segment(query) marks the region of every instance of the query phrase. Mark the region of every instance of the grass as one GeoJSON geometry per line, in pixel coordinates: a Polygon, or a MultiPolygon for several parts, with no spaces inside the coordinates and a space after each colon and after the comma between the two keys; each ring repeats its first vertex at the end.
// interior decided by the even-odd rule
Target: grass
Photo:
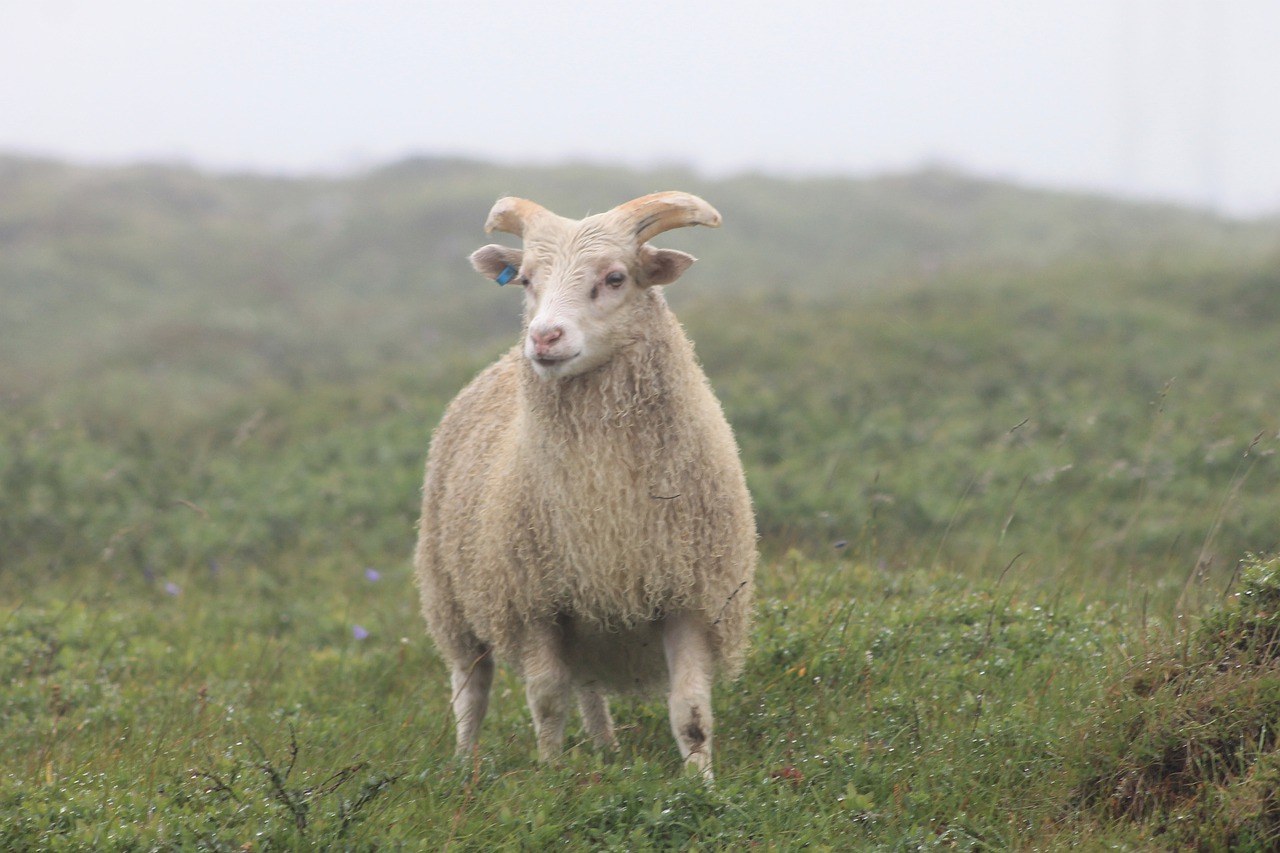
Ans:
{"type": "Polygon", "coordinates": [[[834,553],[815,558],[793,553],[765,572],[755,651],[745,677],[717,694],[717,784],[711,789],[681,774],[661,702],[620,704],[622,752],[610,762],[583,745],[575,730],[564,762],[550,769],[537,766],[520,686],[501,675],[476,763],[453,760],[445,673],[424,639],[405,567],[366,567],[340,561],[283,567],[233,578],[196,577],[124,587],[86,580],[68,599],[35,592],[4,615],[5,725],[0,751],[6,771],[0,791],[0,842],[8,849],[537,849],[562,845],[572,849],[768,849],[933,846],[943,849],[1007,848],[1046,831],[1060,834],[1050,803],[1066,796],[1062,744],[1076,715],[1102,694],[1104,665],[1118,663],[1128,628],[1105,611],[1078,604],[1037,602],[998,587],[981,592],[954,578],[917,573],[893,577],[834,553]]]}
{"type": "Polygon", "coordinates": [[[1142,821],[1175,846],[1207,849],[1264,851],[1280,845],[1280,799],[1276,796],[1280,756],[1277,723],[1280,718],[1280,559],[1249,558],[1242,566],[1240,585],[1230,604],[1208,616],[1185,642],[1142,659],[1111,689],[1090,733],[1092,761],[1078,789],[1081,801],[1115,817],[1142,821]]]}
{"type": "MultiPolygon", "coordinates": [[[[1195,560],[1214,537],[1267,535],[1272,438],[1236,439],[1204,463],[1228,413],[1238,434],[1251,416],[1224,397],[1167,386],[1147,400],[1126,398],[1124,380],[1144,362],[1096,368],[1091,384],[1052,383],[1064,399],[1023,409],[983,400],[981,386],[1009,364],[958,359],[921,390],[902,382],[969,330],[924,312],[930,344],[843,374],[835,364],[858,351],[800,346],[816,315],[800,305],[773,318],[798,343],[774,352],[792,359],[789,383],[773,383],[764,365],[723,366],[734,342],[709,333],[702,350],[740,435],[766,533],[753,652],[743,678],[717,692],[716,786],[682,776],[661,701],[620,703],[622,752],[610,761],[590,750],[575,729],[561,764],[539,767],[520,685],[503,673],[475,763],[454,760],[445,673],[425,638],[408,569],[423,449],[443,403],[474,367],[464,360],[285,388],[269,382],[187,414],[150,399],[127,414],[112,395],[60,390],[5,417],[0,520],[8,544],[0,587],[5,726],[0,736],[0,847],[17,850],[568,849],[1164,849],[1168,839],[1226,845],[1271,832],[1270,682],[1240,669],[1235,686],[1214,688],[1245,716],[1226,718],[1212,698],[1184,708],[1177,688],[1135,693],[1133,672],[1165,673],[1189,657],[1174,617],[1219,605],[1235,567],[1195,560]],[[1172,783],[1161,775],[1191,742],[1187,722],[1206,732],[1204,759],[1172,783]],[[1196,535],[1179,546],[1166,529],[1188,519],[1196,535]]],[[[918,299],[882,304],[863,327],[842,312],[873,352],[918,299]]],[[[1004,395],[1018,400],[1038,387],[1038,369],[1010,376],[1004,395]]],[[[1057,364],[1083,375],[1104,350],[1078,349],[1057,364]]]]}
{"type": "MultiPolygon", "coordinates": [[[[1031,486],[1012,487],[984,512],[976,487],[965,485],[944,502],[946,525],[913,522],[880,503],[850,535],[838,527],[766,539],[753,653],[744,677],[717,693],[717,785],[709,790],[681,774],[661,701],[620,704],[622,754],[607,762],[571,731],[571,750],[558,767],[538,767],[520,685],[502,674],[476,763],[453,759],[445,673],[424,637],[408,569],[422,446],[457,371],[447,367],[379,382],[266,391],[203,420],[147,429],[109,415],[66,421],[12,419],[4,496],[14,543],[1,584],[6,726],[0,738],[0,845],[13,850],[564,849],[1065,849],[1084,844],[1160,850],[1176,816],[1196,812],[1153,796],[1160,782],[1133,782],[1137,807],[1119,806],[1100,791],[1154,772],[1125,753],[1135,731],[1160,728],[1144,756],[1186,744],[1175,702],[1148,722],[1122,697],[1135,661],[1178,658],[1176,636],[1162,642],[1154,600],[1181,597],[1189,610],[1220,596],[1227,579],[1183,568],[1134,596],[1139,575],[1115,581],[1114,569],[1048,573],[1042,553],[1059,553],[1049,527],[1028,523],[1014,539],[1010,518],[1036,518],[1031,486]],[[921,536],[917,558],[900,549],[909,535],[921,536]]],[[[1077,560],[1129,553],[1132,569],[1158,578],[1160,563],[1133,545],[1138,525],[1120,519],[1108,550],[1077,548],[1077,560]]],[[[1221,809],[1267,811],[1268,758],[1223,797],[1221,809]]],[[[1243,456],[1199,503],[1232,518],[1251,462],[1243,456]]],[[[964,478],[1009,470],[1017,429],[993,434],[964,478]]],[[[1268,714],[1259,683],[1245,677],[1231,700],[1268,714]]],[[[1131,518],[1152,510],[1155,494],[1126,491],[1131,518]]],[[[1218,838],[1243,838],[1242,819],[1221,817],[1218,838]]]]}

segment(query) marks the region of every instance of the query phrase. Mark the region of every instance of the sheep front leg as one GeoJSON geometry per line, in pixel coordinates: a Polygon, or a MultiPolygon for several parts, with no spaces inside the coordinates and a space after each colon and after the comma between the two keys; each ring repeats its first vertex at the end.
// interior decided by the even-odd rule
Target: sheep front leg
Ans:
{"type": "Polygon", "coordinates": [[[666,618],[663,628],[663,641],[670,683],[669,703],[670,723],[686,767],[694,767],[709,782],[712,778],[712,721],[711,704],[712,654],[706,626],[689,614],[672,614],[666,618]]]}
{"type": "Polygon", "coordinates": [[[550,761],[559,756],[562,751],[571,691],[570,675],[560,650],[559,637],[556,628],[548,626],[531,630],[526,638],[523,664],[527,701],[532,715],[540,761],[550,761]]]}
{"type": "Polygon", "coordinates": [[[487,712],[491,687],[495,672],[495,665],[491,650],[483,649],[476,658],[455,660],[451,673],[452,700],[451,704],[456,724],[457,753],[461,755],[469,753],[476,748],[480,726],[487,712]]]}

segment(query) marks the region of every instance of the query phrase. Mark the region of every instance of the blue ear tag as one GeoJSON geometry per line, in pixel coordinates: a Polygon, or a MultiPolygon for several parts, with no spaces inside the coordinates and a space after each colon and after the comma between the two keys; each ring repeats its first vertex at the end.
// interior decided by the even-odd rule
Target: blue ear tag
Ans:
{"type": "Polygon", "coordinates": [[[515,268],[509,265],[508,264],[496,279],[496,281],[500,286],[506,284],[514,278],[517,272],[515,268]]]}

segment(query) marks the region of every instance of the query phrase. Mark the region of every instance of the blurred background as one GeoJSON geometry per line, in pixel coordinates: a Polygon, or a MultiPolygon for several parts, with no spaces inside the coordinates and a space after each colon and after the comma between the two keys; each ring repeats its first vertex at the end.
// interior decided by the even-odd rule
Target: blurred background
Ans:
{"type": "Polygon", "coordinates": [[[702,262],[670,292],[739,433],[768,553],[840,547],[875,566],[938,564],[989,575],[1018,557],[1028,576],[1084,590],[1097,579],[1172,603],[1193,579],[1226,579],[1244,553],[1276,547],[1277,315],[1280,310],[1280,110],[1274,110],[1280,6],[1267,0],[1078,0],[1072,3],[941,2],[647,3],[163,2],[54,0],[8,7],[0,35],[0,537],[10,580],[94,572],[151,583],[325,557],[365,564],[408,564],[424,449],[444,402],[517,335],[519,298],[475,276],[465,262],[494,198],[517,193],[575,217],[659,188],[699,192],[724,213],[724,228],[670,233],[659,242],[695,252],[702,262]]]}
{"type": "Polygon", "coordinates": [[[867,174],[939,165],[1023,183],[1174,201],[1240,216],[1280,210],[1280,112],[1272,108],[1280,63],[1273,45],[1280,30],[1280,8],[1267,0],[1086,0],[1071,3],[932,0],[762,3],[747,11],[728,0],[583,5],[562,0],[534,4],[487,0],[466,4],[406,2],[195,2],[51,0],[10,6],[0,38],[0,146],[9,151],[95,163],[167,162],[217,170],[292,174],[350,174],[409,156],[464,156],[509,163],[555,163],[571,160],[632,167],[683,166],[711,176],[757,171],[781,175],[867,174]]]}

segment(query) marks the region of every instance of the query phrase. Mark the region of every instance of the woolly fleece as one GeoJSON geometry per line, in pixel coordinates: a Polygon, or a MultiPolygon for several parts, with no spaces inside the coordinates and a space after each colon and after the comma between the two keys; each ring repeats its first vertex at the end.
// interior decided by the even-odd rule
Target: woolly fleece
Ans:
{"type": "Polygon", "coordinates": [[[415,565],[424,616],[440,651],[453,663],[474,660],[490,648],[519,670],[524,637],[531,625],[558,624],[573,682],[617,693],[650,690],[665,685],[666,669],[657,623],[666,614],[689,611],[710,625],[717,674],[736,676],[743,662],[752,609],[756,538],[753,514],[734,438],[689,342],[658,287],[650,287],[637,302],[629,329],[635,336],[604,365],[561,381],[540,380],[517,345],[471,382],[450,404],[431,441],[415,565]]]}

